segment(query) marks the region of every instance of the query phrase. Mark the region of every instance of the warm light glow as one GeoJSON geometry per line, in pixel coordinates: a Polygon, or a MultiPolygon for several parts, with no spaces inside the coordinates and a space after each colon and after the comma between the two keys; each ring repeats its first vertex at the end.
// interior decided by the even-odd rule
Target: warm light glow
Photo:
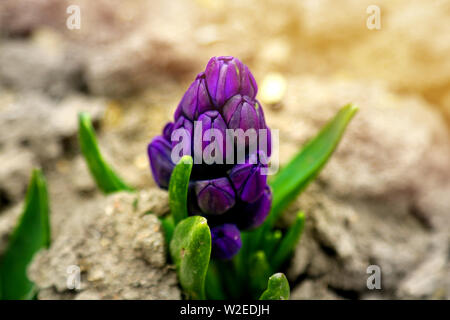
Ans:
{"type": "Polygon", "coordinates": [[[286,80],[281,74],[277,73],[271,73],[266,75],[262,82],[261,91],[261,102],[268,104],[275,104],[280,102],[283,98],[285,94],[287,85],[286,80]]]}

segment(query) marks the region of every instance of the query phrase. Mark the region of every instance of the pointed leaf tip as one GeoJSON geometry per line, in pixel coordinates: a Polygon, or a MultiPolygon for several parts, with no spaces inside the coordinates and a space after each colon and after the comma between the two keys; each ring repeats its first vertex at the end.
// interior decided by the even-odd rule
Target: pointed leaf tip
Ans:
{"type": "Polygon", "coordinates": [[[268,286],[266,291],[264,291],[259,300],[288,300],[290,295],[290,289],[289,284],[286,277],[283,273],[276,273],[269,278],[268,282],[268,286]]]}
{"type": "Polygon", "coordinates": [[[348,104],[340,109],[334,118],[326,125],[321,130],[312,140],[306,144],[303,148],[274,178],[270,183],[273,193],[272,209],[266,221],[266,225],[273,226],[279,215],[318,174],[325,165],[338,145],[350,121],[358,110],[358,107],[352,104],[348,104]]]}
{"type": "Polygon", "coordinates": [[[80,147],[83,155],[85,159],[91,174],[96,182],[97,186],[106,194],[121,191],[133,191],[133,189],[127,185],[104,159],[100,151],[93,126],[92,127],[91,119],[88,113],[82,112],[79,115],[79,134],[78,132],[80,147]]]}
{"type": "Polygon", "coordinates": [[[50,231],[49,214],[48,193],[45,178],[40,170],[35,169],[32,173],[25,200],[23,212],[19,219],[17,224],[10,237],[8,245],[5,251],[0,264],[0,299],[29,299],[35,295],[36,291],[34,284],[27,278],[27,268],[33,257],[40,249],[49,247],[50,243],[50,231]]]}

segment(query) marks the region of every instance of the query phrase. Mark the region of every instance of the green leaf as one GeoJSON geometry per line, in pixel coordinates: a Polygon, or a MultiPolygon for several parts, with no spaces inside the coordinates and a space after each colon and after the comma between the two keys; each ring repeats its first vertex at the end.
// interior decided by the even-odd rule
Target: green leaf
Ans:
{"type": "Polygon", "coordinates": [[[211,260],[208,269],[206,277],[205,284],[206,295],[207,299],[216,300],[225,300],[226,296],[222,285],[220,273],[215,261],[211,260]]]}
{"type": "Polygon", "coordinates": [[[265,236],[264,250],[266,254],[266,256],[270,258],[268,259],[270,260],[279,244],[282,238],[282,233],[280,230],[276,230],[273,232],[267,232],[265,236]]]}
{"type": "Polygon", "coordinates": [[[333,119],[320,131],[318,135],[305,146],[275,177],[270,184],[273,192],[273,197],[271,213],[267,219],[265,224],[272,226],[278,218],[280,214],[317,175],[324,166],[336,148],[348,124],[357,111],[357,107],[350,104],[343,107],[333,119]]]}
{"type": "Polygon", "coordinates": [[[51,240],[50,235],[49,213],[48,194],[45,180],[40,170],[35,169],[32,174],[25,201],[24,209],[16,227],[10,237],[9,243],[0,264],[0,271],[1,299],[30,299],[35,295],[36,291],[34,284],[27,277],[27,268],[35,253],[42,248],[48,248],[51,240]]]}
{"type": "Polygon", "coordinates": [[[250,277],[249,281],[250,283],[250,287],[253,297],[256,298],[260,296],[261,292],[263,292],[266,287],[266,280],[272,272],[266,256],[264,251],[256,251],[250,258],[249,263],[250,277]]]}
{"type": "Polygon", "coordinates": [[[264,291],[259,300],[288,300],[290,295],[290,288],[287,279],[283,273],[276,273],[269,278],[268,283],[267,290],[264,291]]]}
{"type": "Polygon", "coordinates": [[[282,239],[278,249],[274,251],[274,256],[270,259],[273,269],[276,270],[290,257],[296,247],[304,228],[305,216],[303,212],[299,212],[293,225],[289,229],[285,236],[282,239]]]}
{"type": "Polygon", "coordinates": [[[214,262],[217,267],[219,275],[222,280],[224,291],[229,299],[238,299],[242,297],[245,283],[246,285],[247,278],[244,280],[241,279],[235,265],[236,261],[236,257],[231,260],[215,260],[214,262]]]}
{"type": "Polygon", "coordinates": [[[99,149],[95,133],[89,114],[85,113],[79,113],[79,141],[82,153],[86,161],[91,174],[96,182],[97,186],[106,194],[122,191],[133,191],[133,189],[126,184],[115,172],[104,159],[99,149]]]}
{"type": "Polygon", "coordinates": [[[193,160],[191,156],[183,156],[175,167],[172,173],[169,184],[169,204],[171,212],[176,226],[177,224],[188,216],[187,198],[188,192],[189,181],[191,172],[193,165],[193,160]]]}
{"type": "Polygon", "coordinates": [[[211,234],[205,218],[200,216],[192,216],[183,220],[176,226],[170,246],[170,251],[172,259],[175,263],[179,280],[185,294],[187,298],[196,300],[205,299],[205,279],[209,263],[211,250],[211,234]]]}
{"type": "Polygon", "coordinates": [[[170,242],[172,238],[175,227],[175,226],[172,215],[170,215],[163,217],[159,218],[164,234],[165,239],[167,244],[170,244],[170,242]]]}

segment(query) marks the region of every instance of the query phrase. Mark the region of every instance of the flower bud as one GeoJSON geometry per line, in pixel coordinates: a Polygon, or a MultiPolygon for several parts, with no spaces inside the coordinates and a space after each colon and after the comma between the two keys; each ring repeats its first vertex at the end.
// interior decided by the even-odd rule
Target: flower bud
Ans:
{"type": "Polygon", "coordinates": [[[184,95],[175,112],[175,122],[182,115],[189,119],[193,121],[202,113],[208,110],[213,110],[214,108],[209,97],[208,91],[206,85],[205,76],[204,72],[200,72],[197,76],[195,80],[188,89],[184,95]]]}
{"type": "Polygon", "coordinates": [[[226,260],[230,259],[238,252],[242,245],[240,233],[238,229],[235,225],[231,224],[225,224],[218,226],[211,228],[211,233],[212,247],[211,254],[213,258],[216,258],[226,260]]]}
{"type": "Polygon", "coordinates": [[[201,181],[197,181],[195,187],[195,193],[196,191],[198,205],[204,214],[219,215],[225,212],[234,206],[235,202],[235,193],[228,179],[226,178],[219,178],[215,179],[201,181]]]}
{"type": "Polygon", "coordinates": [[[245,131],[249,129],[264,129],[267,127],[264,118],[260,104],[256,101],[247,96],[236,95],[229,99],[223,108],[224,119],[230,129],[242,129],[245,131]]]}
{"type": "Polygon", "coordinates": [[[171,146],[169,142],[161,136],[156,136],[148,146],[148,155],[150,162],[152,173],[156,183],[162,188],[168,188],[170,179],[174,166],[171,160],[171,146]]]}
{"type": "Polygon", "coordinates": [[[211,58],[206,68],[205,73],[209,93],[215,106],[218,107],[222,106],[228,99],[237,94],[245,95],[254,98],[257,92],[257,87],[255,79],[247,67],[240,61],[236,57],[215,57],[211,58]]]}
{"type": "Polygon", "coordinates": [[[260,152],[256,154],[251,154],[246,163],[235,165],[230,171],[229,176],[240,198],[241,199],[246,202],[251,203],[255,202],[262,194],[267,184],[267,175],[261,175],[261,167],[267,167],[267,165],[260,161],[260,157],[264,157],[264,153],[260,152]]]}
{"type": "Polygon", "coordinates": [[[244,216],[244,215],[240,217],[240,221],[239,226],[242,229],[252,229],[257,227],[261,225],[265,220],[270,211],[272,198],[270,187],[266,186],[263,193],[257,201],[253,203],[248,204],[244,210],[250,214],[244,216]]]}

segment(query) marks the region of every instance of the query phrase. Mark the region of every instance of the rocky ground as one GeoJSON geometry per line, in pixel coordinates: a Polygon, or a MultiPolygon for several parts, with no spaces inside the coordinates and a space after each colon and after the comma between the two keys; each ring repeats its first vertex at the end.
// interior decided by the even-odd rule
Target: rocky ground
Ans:
{"type": "Polygon", "coordinates": [[[81,157],[76,139],[76,114],[87,110],[94,118],[102,150],[105,156],[129,183],[156,196],[145,152],[148,141],[162,129],[191,80],[212,55],[234,54],[250,66],[260,86],[259,96],[264,105],[267,121],[272,128],[280,130],[280,162],[285,163],[343,104],[354,102],[360,109],[333,158],[319,177],[286,213],[279,226],[287,226],[293,213],[300,207],[307,215],[307,228],[287,272],[293,285],[292,299],[315,298],[450,298],[449,230],[450,222],[450,59],[450,1],[437,1],[431,5],[420,1],[380,1],[382,30],[370,31],[365,27],[367,1],[316,1],[178,1],[73,1],[81,6],[82,28],[70,31],[65,25],[67,0],[2,0],[0,9],[0,252],[19,213],[32,167],[42,167],[49,183],[52,211],[53,248],[48,252],[40,254],[30,272],[42,289],[42,298],[179,298],[172,270],[153,259],[164,256],[156,219],[130,207],[126,196],[107,200],[97,191],[81,157]],[[64,286],[67,265],[76,263],[83,267],[83,290],[77,293],[67,291],[64,286]],[[382,269],[382,290],[367,290],[367,266],[377,264],[382,269]],[[142,256],[149,244],[156,257],[142,256]],[[279,87],[275,94],[265,89],[263,84],[279,87]],[[148,225],[156,232],[152,235],[140,233],[148,225]],[[130,226],[130,230],[116,227],[120,221],[130,226]],[[110,243],[106,253],[99,237],[110,243]],[[112,210],[116,201],[128,204],[112,210]],[[119,288],[116,277],[125,278],[119,288]]]}

